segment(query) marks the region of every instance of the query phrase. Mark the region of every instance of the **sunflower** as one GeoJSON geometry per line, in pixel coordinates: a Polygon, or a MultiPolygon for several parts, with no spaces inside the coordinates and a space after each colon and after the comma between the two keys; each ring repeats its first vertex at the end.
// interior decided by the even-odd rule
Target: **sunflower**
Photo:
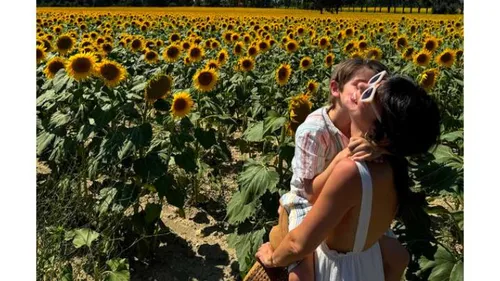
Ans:
{"type": "Polygon", "coordinates": [[[173,80],[171,76],[163,74],[158,74],[149,80],[145,88],[144,96],[147,101],[153,103],[159,99],[165,98],[170,92],[173,87],[173,80]]]}
{"type": "Polygon", "coordinates": [[[173,101],[171,107],[171,113],[174,117],[175,118],[182,118],[188,114],[189,114],[194,103],[192,99],[190,94],[187,92],[180,92],[173,95],[173,101]]]}
{"type": "Polygon", "coordinates": [[[224,32],[223,37],[224,41],[229,44],[231,42],[232,36],[232,32],[228,31],[226,32],[224,32]]]}
{"type": "Polygon", "coordinates": [[[58,52],[62,55],[69,53],[74,46],[75,44],[74,40],[70,35],[66,34],[59,36],[57,40],[55,45],[58,52]]]}
{"type": "Polygon", "coordinates": [[[189,57],[190,56],[185,56],[183,59],[184,64],[186,65],[190,65],[192,63],[189,57]]]}
{"type": "Polygon", "coordinates": [[[259,52],[256,46],[250,46],[247,51],[247,55],[253,57],[255,57],[258,53],[259,52]]]}
{"type": "Polygon", "coordinates": [[[54,78],[57,73],[60,69],[65,69],[66,65],[66,61],[63,58],[59,57],[54,57],[48,61],[44,70],[44,72],[47,78],[50,79],[54,78]]]}
{"type": "Polygon", "coordinates": [[[431,53],[435,51],[438,47],[438,40],[434,37],[431,36],[426,39],[425,40],[423,45],[424,49],[431,53]]]}
{"type": "Polygon", "coordinates": [[[124,67],[118,63],[113,61],[108,60],[104,60],[97,65],[97,73],[101,79],[102,79],[106,86],[110,87],[114,87],[118,85],[121,81],[125,80],[127,73],[124,67]]]}
{"type": "Polygon", "coordinates": [[[347,43],[344,46],[344,52],[347,53],[353,51],[353,49],[354,49],[356,45],[355,42],[351,41],[347,43]]]}
{"type": "Polygon", "coordinates": [[[307,94],[300,94],[295,96],[290,100],[288,109],[289,111],[289,128],[294,134],[298,127],[304,122],[306,118],[311,112],[312,104],[309,99],[311,97],[307,94]]]}
{"type": "Polygon", "coordinates": [[[181,44],[182,49],[185,50],[189,50],[191,46],[191,43],[188,41],[183,41],[181,44]]]}
{"type": "Polygon", "coordinates": [[[367,49],[368,45],[368,44],[366,40],[361,40],[359,41],[358,41],[356,45],[357,45],[357,48],[361,51],[363,51],[367,49]]]}
{"type": "Polygon", "coordinates": [[[447,48],[436,57],[435,62],[440,65],[444,67],[451,67],[455,61],[456,55],[455,51],[451,49],[447,48]]]}
{"type": "Polygon", "coordinates": [[[318,45],[321,49],[325,49],[329,47],[330,43],[330,41],[328,37],[326,36],[321,37],[318,41],[318,45]]]}
{"type": "Polygon", "coordinates": [[[52,50],[52,45],[50,41],[45,38],[42,39],[43,45],[44,50],[45,48],[45,52],[51,52],[52,50]]]}
{"type": "Polygon", "coordinates": [[[325,58],[324,63],[327,68],[329,68],[333,65],[335,56],[333,53],[330,53],[325,56],[325,58]]]}
{"type": "Polygon", "coordinates": [[[420,85],[421,86],[426,90],[428,91],[432,89],[435,85],[437,81],[438,75],[439,77],[439,72],[437,69],[433,68],[432,69],[428,69],[423,72],[419,76],[418,80],[420,85]]]}
{"type": "Polygon", "coordinates": [[[360,51],[355,51],[351,53],[350,56],[352,58],[364,58],[364,53],[360,51]]]}
{"type": "Polygon", "coordinates": [[[218,61],[213,59],[208,61],[205,67],[208,68],[213,68],[217,70],[220,66],[218,61]]]}
{"type": "Polygon", "coordinates": [[[281,86],[282,86],[286,85],[291,75],[292,70],[289,64],[281,64],[276,71],[276,75],[275,76],[277,83],[281,86]]]}
{"type": "Polygon", "coordinates": [[[43,46],[37,46],[36,49],[36,61],[38,65],[42,60],[44,60],[46,58],[46,54],[43,46]]]}
{"type": "Polygon", "coordinates": [[[243,57],[238,61],[239,69],[245,72],[247,72],[253,70],[255,66],[255,62],[252,57],[243,57]]]}
{"type": "Polygon", "coordinates": [[[312,79],[308,81],[306,87],[307,92],[312,93],[312,94],[316,93],[318,89],[319,83],[312,79]]]}
{"type": "Polygon", "coordinates": [[[87,80],[91,75],[95,73],[95,69],[96,63],[97,58],[94,53],[80,53],[74,55],[70,57],[66,66],[66,72],[77,81],[87,80]]]}
{"type": "Polygon", "coordinates": [[[111,53],[112,49],[113,51],[113,46],[109,43],[106,42],[101,45],[100,44],[100,49],[103,53],[107,54],[111,53]]]}
{"type": "Polygon", "coordinates": [[[260,41],[257,46],[258,46],[259,50],[259,52],[263,53],[269,50],[270,45],[269,44],[267,41],[260,41]]]}
{"type": "Polygon", "coordinates": [[[238,42],[234,45],[233,50],[233,52],[234,54],[240,56],[238,55],[242,55],[243,51],[243,44],[242,42],[238,42]]]}
{"type": "Polygon", "coordinates": [[[311,67],[313,62],[311,58],[309,56],[305,56],[307,57],[302,58],[300,62],[300,69],[306,71],[304,70],[308,70],[311,67]]]}
{"type": "Polygon", "coordinates": [[[172,44],[168,46],[167,46],[164,51],[162,55],[165,60],[169,62],[176,62],[181,54],[181,50],[179,46],[172,44]]]}
{"type": "Polygon", "coordinates": [[[172,33],[169,38],[171,43],[178,41],[181,39],[180,35],[177,33],[172,33]]]}
{"type": "Polygon", "coordinates": [[[216,84],[218,79],[218,75],[216,71],[213,69],[209,69],[205,68],[197,71],[193,77],[193,82],[195,86],[196,89],[202,92],[208,92],[213,90],[216,84]]]}
{"type": "Polygon", "coordinates": [[[286,51],[289,53],[293,53],[297,51],[299,47],[299,46],[296,40],[290,39],[285,45],[286,51]]]}
{"type": "Polygon", "coordinates": [[[192,45],[194,46],[191,46],[187,53],[187,54],[189,57],[191,62],[194,62],[199,61],[203,58],[204,54],[204,49],[200,46],[196,45],[192,45]]]}
{"type": "Polygon", "coordinates": [[[132,50],[137,52],[138,51],[142,51],[144,48],[144,44],[142,39],[140,38],[135,38],[130,42],[130,46],[132,50]]]}
{"type": "Polygon", "coordinates": [[[371,47],[373,48],[368,48],[365,53],[365,58],[375,60],[381,60],[383,54],[380,48],[376,47],[371,47]]]}
{"type": "Polygon", "coordinates": [[[408,45],[408,41],[406,37],[407,36],[400,36],[396,38],[395,45],[396,49],[401,50],[401,49],[405,49],[408,45]]]}
{"type": "Polygon", "coordinates": [[[228,58],[228,53],[226,49],[223,49],[219,51],[217,55],[217,60],[221,65],[225,64],[228,58]]]}
{"type": "Polygon", "coordinates": [[[463,50],[461,49],[459,49],[455,51],[455,53],[457,60],[463,57],[463,50]]]}
{"type": "Polygon", "coordinates": [[[416,50],[412,47],[409,47],[407,48],[403,51],[401,56],[402,56],[403,59],[407,60],[411,60],[413,59],[413,55],[415,51],[416,50]]]}
{"type": "Polygon", "coordinates": [[[427,66],[429,63],[431,59],[431,54],[428,50],[424,49],[423,50],[417,53],[413,56],[413,62],[416,64],[420,66],[427,66]]]}
{"type": "Polygon", "coordinates": [[[159,56],[157,52],[153,50],[149,50],[149,48],[144,55],[144,58],[146,62],[150,64],[154,64],[158,62],[159,58],[159,56]]]}

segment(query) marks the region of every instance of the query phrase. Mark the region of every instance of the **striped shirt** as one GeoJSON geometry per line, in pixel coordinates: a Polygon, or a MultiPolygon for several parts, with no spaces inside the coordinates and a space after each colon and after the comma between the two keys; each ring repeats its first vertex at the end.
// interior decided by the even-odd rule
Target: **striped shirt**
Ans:
{"type": "Polygon", "coordinates": [[[339,129],[335,127],[328,115],[328,111],[329,105],[318,109],[311,113],[302,124],[298,127],[295,137],[295,153],[292,162],[292,169],[293,173],[291,181],[291,190],[280,198],[280,203],[287,211],[289,215],[289,222],[290,230],[294,228],[301,220],[310,208],[310,205],[305,196],[304,183],[304,179],[312,179],[325,170],[336,155],[348,145],[349,140],[339,129]]]}

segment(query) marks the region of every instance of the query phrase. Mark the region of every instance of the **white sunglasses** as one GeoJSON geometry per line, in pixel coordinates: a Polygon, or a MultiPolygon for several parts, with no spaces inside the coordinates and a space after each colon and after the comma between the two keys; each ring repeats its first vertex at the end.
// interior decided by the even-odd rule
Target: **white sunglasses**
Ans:
{"type": "Polygon", "coordinates": [[[368,81],[369,87],[361,93],[360,102],[369,103],[370,103],[371,106],[379,122],[382,122],[381,117],[373,103],[373,101],[376,91],[380,84],[382,80],[387,74],[388,73],[384,70],[385,71],[380,72],[375,75],[368,81]]]}

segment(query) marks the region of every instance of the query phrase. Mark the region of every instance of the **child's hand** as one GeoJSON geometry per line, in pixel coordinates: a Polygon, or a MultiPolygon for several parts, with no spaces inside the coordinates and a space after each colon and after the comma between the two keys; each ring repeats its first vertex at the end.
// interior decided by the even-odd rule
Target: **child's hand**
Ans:
{"type": "Polygon", "coordinates": [[[381,158],[378,157],[382,155],[383,150],[378,148],[375,144],[369,141],[362,137],[352,137],[349,142],[348,147],[351,153],[351,159],[354,161],[381,161],[381,158]]]}

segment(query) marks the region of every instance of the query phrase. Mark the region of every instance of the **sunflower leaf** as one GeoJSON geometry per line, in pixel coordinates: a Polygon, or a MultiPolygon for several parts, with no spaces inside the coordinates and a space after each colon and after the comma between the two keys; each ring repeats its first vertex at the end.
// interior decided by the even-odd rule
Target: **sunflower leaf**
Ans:
{"type": "Polygon", "coordinates": [[[92,243],[93,242],[99,237],[99,233],[87,228],[81,228],[83,229],[78,229],[74,231],[73,246],[74,244],[75,248],[80,248],[85,245],[90,248],[92,243]]]}
{"type": "Polygon", "coordinates": [[[246,204],[251,202],[259,198],[268,190],[274,190],[279,180],[279,174],[268,167],[262,162],[260,162],[249,159],[245,164],[243,172],[239,174],[237,181],[242,195],[242,201],[246,204]]]}
{"type": "Polygon", "coordinates": [[[51,116],[49,124],[54,128],[58,128],[61,127],[65,125],[71,120],[71,116],[69,114],[65,114],[60,112],[56,112],[51,116]]]}
{"type": "Polygon", "coordinates": [[[37,137],[37,155],[41,155],[46,148],[51,144],[55,137],[55,136],[56,135],[46,131],[42,131],[37,137]]]}
{"type": "Polygon", "coordinates": [[[258,121],[260,122],[255,123],[251,126],[248,127],[243,134],[243,138],[248,141],[253,142],[258,142],[262,141],[264,133],[264,122],[262,121],[258,121]]]}

